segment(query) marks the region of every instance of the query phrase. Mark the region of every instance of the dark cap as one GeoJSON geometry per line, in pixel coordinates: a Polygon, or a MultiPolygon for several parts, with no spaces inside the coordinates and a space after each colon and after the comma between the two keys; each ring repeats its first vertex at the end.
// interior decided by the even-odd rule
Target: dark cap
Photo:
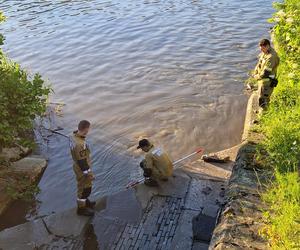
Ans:
{"type": "Polygon", "coordinates": [[[262,46],[266,47],[268,44],[270,47],[271,42],[270,44],[270,40],[266,39],[262,39],[261,41],[260,39],[259,45],[262,46]]]}
{"type": "Polygon", "coordinates": [[[147,147],[151,145],[149,141],[147,139],[143,139],[139,141],[139,146],[136,148],[139,149],[145,147],[147,147]]]}

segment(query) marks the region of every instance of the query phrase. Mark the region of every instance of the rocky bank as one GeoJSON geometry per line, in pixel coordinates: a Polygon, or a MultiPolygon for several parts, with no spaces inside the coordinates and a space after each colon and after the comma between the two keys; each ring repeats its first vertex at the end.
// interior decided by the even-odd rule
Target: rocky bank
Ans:
{"type": "Polygon", "coordinates": [[[19,196],[18,192],[27,191],[22,189],[27,189],[34,188],[38,183],[47,165],[47,161],[43,158],[38,155],[31,155],[31,149],[20,146],[18,146],[11,148],[4,148],[0,154],[0,157],[2,164],[0,162],[0,214],[3,214],[16,197],[14,196],[19,196]]]}
{"type": "Polygon", "coordinates": [[[261,136],[254,131],[253,125],[257,118],[259,108],[258,105],[258,95],[255,91],[249,99],[246,118],[242,145],[239,151],[233,168],[228,187],[225,193],[225,200],[224,205],[220,214],[219,222],[214,231],[209,249],[221,250],[222,249],[247,249],[268,250],[268,242],[260,236],[260,231],[264,224],[263,216],[263,211],[265,207],[260,198],[260,192],[263,191],[264,183],[270,177],[270,173],[255,162],[254,156],[256,151],[256,144],[261,136]]]}

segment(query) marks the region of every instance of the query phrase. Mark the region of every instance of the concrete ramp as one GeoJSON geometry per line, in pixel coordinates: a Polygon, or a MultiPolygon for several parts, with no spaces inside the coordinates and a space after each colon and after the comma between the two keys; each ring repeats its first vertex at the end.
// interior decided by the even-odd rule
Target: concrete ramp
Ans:
{"type": "MultiPolygon", "coordinates": [[[[200,174],[188,169],[175,171],[174,176],[170,178],[168,182],[160,182],[158,187],[148,187],[144,185],[140,185],[133,189],[121,193],[111,200],[111,204],[107,203],[107,208],[95,216],[92,222],[97,240],[100,249],[171,249],[208,249],[209,242],[215,225],[218,213],[223,201],[223,195],[226,184],[226,180],[227,174],[219,175],[215,178],[208,179],[206,174],[202,179],[200,174]],[[134,213],[130,212],[134,209],[134,213]]],[[[210,169],[215,168],[219,171],[219,167],[205,163],[206,165],[210,165],[210,169]]],[[[226,171],[230,171],[227,163],[226,167],[226,171]]]]}
{"type": "MultiPolygon", "coordinates": [[[[224,164],[214,164],[197,161],[182,169],[176,170],[168,182],[160,182],[158,187],[148,187],[143,184],[131,189],[100,199],[97,203],[95,216],[91,218],[77,216],[75,209],[47,216],[0,232],[0,249],[7,250],[42,249],[85,249],[89,250],[98,249],[104,250],[119,249],[171,249],[208,249],[210,238],[213,231],[219,210],[223,203],[224,190],[234,161],[224,164]]],[[[236,152],[236,148],[224,153],[236,152]]]]}

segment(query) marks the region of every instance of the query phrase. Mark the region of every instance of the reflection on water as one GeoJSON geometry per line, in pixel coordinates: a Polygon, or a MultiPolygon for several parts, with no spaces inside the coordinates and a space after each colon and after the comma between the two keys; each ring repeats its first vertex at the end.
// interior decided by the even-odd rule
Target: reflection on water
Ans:
{"type": "MultiPolygon", "coordinates": [[[[265,20],[272,14],[271,0],[205,0],[199,1],[161,0],[114,0],[64,1],[60,0],[42,1],[27,0],[21,1],[0,1],[0,7],[9,18],[2,28],[6,38],[5,52],[33,72],[39,72],[52,83],[55,93],[52,99],[65,102],[64,117],[58,120],[58,125],[64,128],[65,133],[69,133],[75,128],[78,121],[84,118],[92,121],[93,127],[90,139],[93,145],[93,161],[97,179],[94,193],[97,197],[120,190],[137,172],[137,161],[135,147],[136,141],[143,136],[148,137],[168,150],[174,159],[192,151],[199,146],[204,146],[209,152],[237,144],[240,140],[244,117],[246,98],[243,94],[243,86],[242,82],[255,60],[257,41],[269,31],[265,20]]],[[[51,139],[48,151],[50,160],[49,165],[40,184],[41,192],[37,198],[42,202],[38,211],[40,215],[62,210],[75,205],[75,184],[66,139],[56,136],[51,139]]]]}

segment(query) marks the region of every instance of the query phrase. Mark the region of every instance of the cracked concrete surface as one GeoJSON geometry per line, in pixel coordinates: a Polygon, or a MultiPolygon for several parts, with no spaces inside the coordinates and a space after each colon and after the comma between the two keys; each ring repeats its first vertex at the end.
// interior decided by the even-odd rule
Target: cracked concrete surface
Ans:
{"type": "Polygon", "coordinates": [[[0,234],[0,249],[18,250],[40,249],[82,249],[76,247],[82,245],[82,237],[90,218],[77,216],[75,209],[73,209],[61,213],[55,214],[29,222],[4,230],[0,234]]]}

